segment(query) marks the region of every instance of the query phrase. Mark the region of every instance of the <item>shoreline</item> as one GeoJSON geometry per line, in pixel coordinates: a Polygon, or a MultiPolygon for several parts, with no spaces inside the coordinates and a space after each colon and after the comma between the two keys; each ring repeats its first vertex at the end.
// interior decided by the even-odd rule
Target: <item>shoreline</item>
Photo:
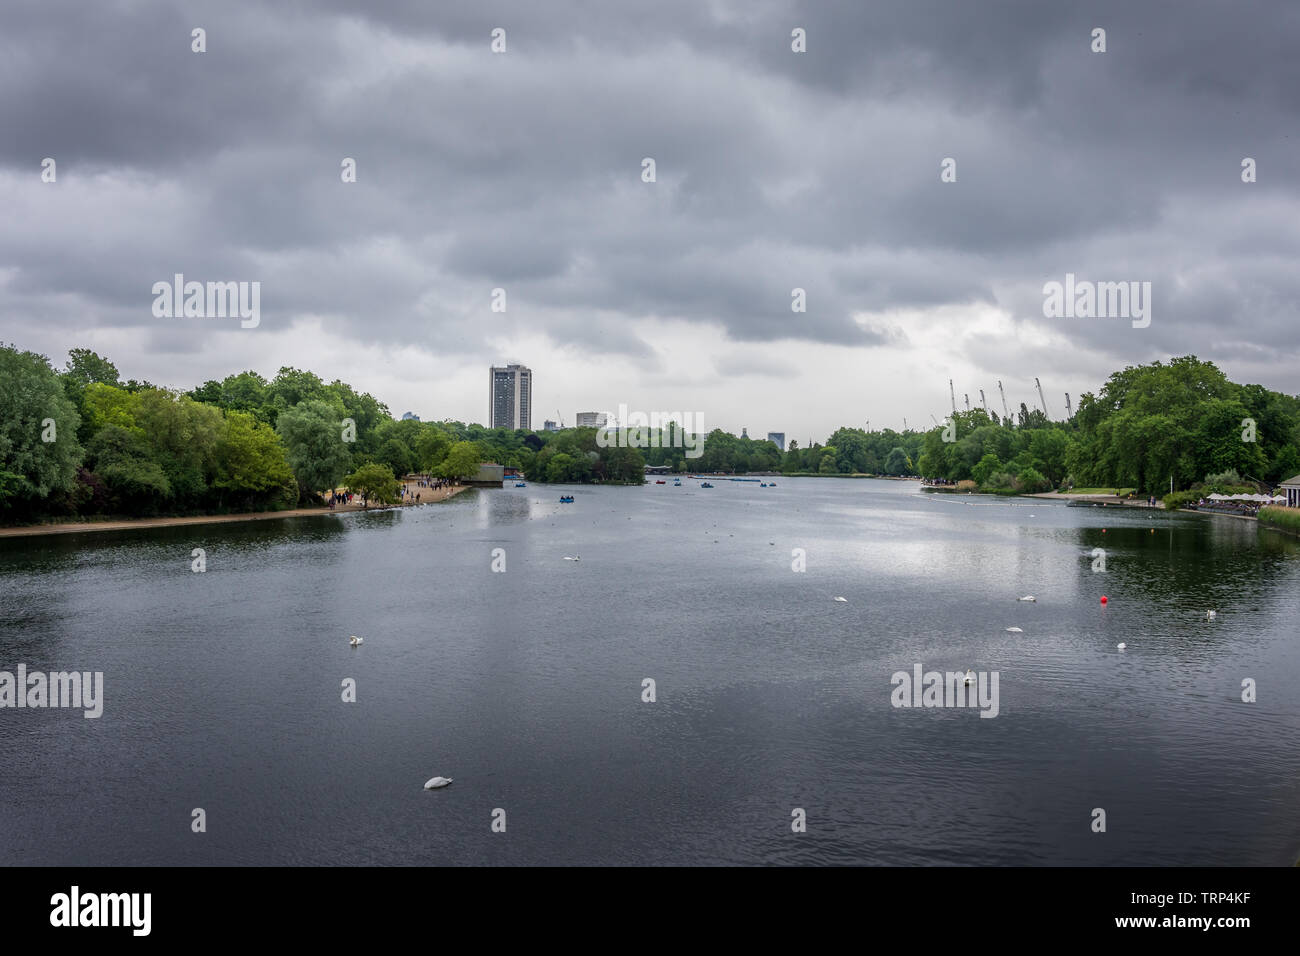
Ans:
{"type": "MultiPolygon", "coordinates": [[[[146,518],[123,518],[98,521],[70,521],[40,525],[0,527],[0,538],[5,538],[104,531],[110,531],[266,520],[381,511],[397,508],[419,507],[444,501],[472,487],[468,485],[457,485],[443,490],[445,494],[419,504],[399,504],[366,508],[359,505],[336,506],[333,510],[327,506],[289,509],[283,511],[249,512],[225,515],[211,515],[146,518]]],[[[422,497],[431,492],[423,487],[420,491],[422,497]]]]}

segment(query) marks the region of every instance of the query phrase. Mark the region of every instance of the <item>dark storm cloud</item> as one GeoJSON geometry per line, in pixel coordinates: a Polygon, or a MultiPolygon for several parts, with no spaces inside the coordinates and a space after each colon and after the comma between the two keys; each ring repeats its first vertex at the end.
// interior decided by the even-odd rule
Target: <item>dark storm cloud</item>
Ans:
{"type": "MultiPolygon", "coordinates": [[[[183,271],[188,278],[262,280],[265,327],[282,328],[299,315],[319,315],[333,333],[363,341],[436,343],[441,351],[479,355],[492,337],[540,330],[559,343],[650,359],[633,321],[655,317],[722,326],[733,340],[759,343],[795,339],[907,349],[911,330],[882,315],[937,306],[997,303],[1025,325],[1054,330],[1122,364],[1193,349],[1261,362],[1251,343],[1270,342],[1280,385],[1300,346],[1294,262],[1297,210],[1300,10],[1276,3],[732,2],[432,4],[413,0],[363,7],[352,4],[9,3],[0,19],[0,198],[8,214],[0,238],[0,317],[33,319],[68,347],[80,327],[140,327],[142,348],[176,338],[149,310],[151,283],[183,271]],[[1097,280],[1152,281],[1153,325],[1138,331],[1117,320],[1045,320],[1041,286],[1070,272],[1097,280]],[[508,289],[511,311],[485,322],[492,287],[508,289]],[[58,159],[59,184],[39,182],[42,157],[58,159]],[[509,53],[489,53],[489,31],[506,28],[509,53]],[[1241,157],[1259,161],[1259,183],[1240,182],[1241,157]],[[343,156],[358,161],[356,185],[338,181],[343,156]],[[192,27],[207,29],[208,53],[189,52],[192,27]],[[1105,27],[1109,52],[1090,53],[1090,30],[1105,27]],[[957,159],[957,183],[938,182],[943,157],[957,159]],[[808,54],[790,52],[792,28],[807,29],[808,54]],[[639,181],[644,156],[657,159],[658,183],[639,181]],[[790,312],[792,288],[807,290],[808,313],[790,312]]],[[[1072,355],[1046,353],[1041,367],[1072,370],[1072,355]]]]}

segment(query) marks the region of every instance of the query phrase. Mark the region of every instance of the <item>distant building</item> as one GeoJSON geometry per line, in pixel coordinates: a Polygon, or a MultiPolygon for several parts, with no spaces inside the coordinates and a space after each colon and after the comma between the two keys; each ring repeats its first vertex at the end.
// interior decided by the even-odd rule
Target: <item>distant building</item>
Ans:
{"type": "Polygon", "coordinates": [[[747,428],[742,427],[742,433],[741,438],[748,439],[747,428]]]}
{"type": "Polygon", "coordinates": [[[476,485],[499,486],[504,479],[506,468],[502,465],[490,462],[480,463],[477,473],[472,477],[463,480],[466,485],[476,485]]]}
{"type": "Polygon", "coordinates": [[[780,432],[769,432],[767,435],[767,440],[773,442],[777,446],[780,451],[785,452],[785,434],[780,432]]]}
{"type": "Polygon", "coordinates": [[[549,432],[559,431],[559,428],[556,422],[552,420],[545,420],[543,424],[543,430],[549,432]]]}
{"type": "Polygon", "coordinates": [[[419,416],[407,410],[402,416],[402,420],[411,420],[420,421],[419,416]]]}
{"type": "Polygon", "coordinates": [[[530,369],[518,364],[510,364],[504,367],[490,367],[490,393],[489,428],[521,429],[531,430],[531,398],[532,374],[530,369]]]}
{"type": "Polygon", "coordinates": [[[607,421],[607,417],[605,413],[591,412],[578,412],[576,416],[576,426],[581,428],[584,427],[590,427],[597,428],[604,427],[607,421]]]}

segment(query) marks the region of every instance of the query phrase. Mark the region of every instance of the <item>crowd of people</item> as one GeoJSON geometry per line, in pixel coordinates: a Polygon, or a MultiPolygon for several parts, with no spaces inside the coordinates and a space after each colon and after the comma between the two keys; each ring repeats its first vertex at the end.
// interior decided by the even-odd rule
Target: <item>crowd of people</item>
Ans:
{"type": "MultiPolygon", "coordinates": [[[[436,478],[429,475],[410,475],[403,478],[398,490],[399,502],[404,505],[414,505],[421,504],[425,490],[438,491],[455,486],[458,482],[452,479],[436,478]]],[[[367,499],[349,490],[334,490],[325,498],[329,508],[353,505],[357,498],[363,507],[368,504],[367,499]]]]}

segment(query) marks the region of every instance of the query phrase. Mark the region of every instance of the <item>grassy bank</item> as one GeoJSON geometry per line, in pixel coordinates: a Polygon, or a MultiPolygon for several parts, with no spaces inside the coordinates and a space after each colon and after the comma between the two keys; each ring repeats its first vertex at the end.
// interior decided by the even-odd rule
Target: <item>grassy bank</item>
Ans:
{"type": "Polygon", "coordinates": [[[1273,505],[1263,508],[1258,512],[1258,520],[1260,525],[1290,532],[1300,535],[1300,508],[1290,508],[1273,505]]]}

